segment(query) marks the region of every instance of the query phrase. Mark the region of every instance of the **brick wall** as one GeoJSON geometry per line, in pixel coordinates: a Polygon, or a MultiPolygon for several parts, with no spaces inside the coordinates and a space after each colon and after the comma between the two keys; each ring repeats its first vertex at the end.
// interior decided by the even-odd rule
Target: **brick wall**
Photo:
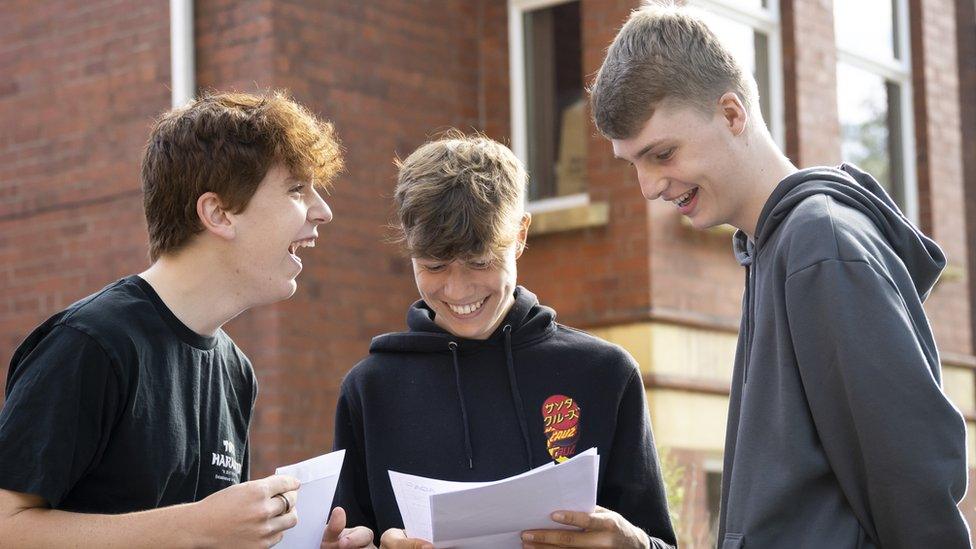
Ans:
{"type": "Polygon", "coordinates": [[[47,3],[21,2],[4,4],[0,57],[0,118],[3,122],[0,132],[0,363],[4,372],[14,349],[34,326],[55,312],[121,276],[144,269],[148,264],[138,171],[141,148],[153,116],[169,105],[168,9],[165,3],[86,1],[47,3]]]}
{"type": "MultiPolygon", "coordinates": [[[[958,270],[967,268],[967,256],[973,253],[971,244],[967,244],[965,220],[959,85],[955,41],[947,38],[956,36],[953,0],[912,0],[911,9],[915,111],[921,225],[946,251],[951,265],[958,270]]],[[[972,356],[971,297],[964,275],[942,281],[925,304],[941,351],[972,356]]]]}
{"type": "MultiPolygon", "coordinates": [[[[967,240],[969,247],[967,269],[970,297],[976,295],[976,254],[971,251],[976,242],[976,62],[972,62],[976,57],[976,0],[956,0],[956,25],[958,44],[957,55],[960,85],[960,126],[962,134],[963,179],[965,183],[965,200],[967,223],[967,240]]],[[[972,327],[976,327],[976,307],[971,303],[971,345],[976,349],[976,331],[972,327]]]]}

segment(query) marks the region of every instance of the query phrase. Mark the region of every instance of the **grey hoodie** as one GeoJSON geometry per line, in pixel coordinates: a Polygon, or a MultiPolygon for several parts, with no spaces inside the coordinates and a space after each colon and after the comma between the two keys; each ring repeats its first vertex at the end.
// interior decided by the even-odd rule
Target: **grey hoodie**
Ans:
{"type": "Polygon", "coordinates": [[[746,288],[732,383],[726,445],[719,536],[720,548],[970,548],[968,528],[957,507],[967,488],[965,421],[942,392],[939,356],[922,304],[945,265],[945,256],[936,244],[913,226],[871,176],[847,164],[840,167],[802,170],[779,183],[759,217],[754,243],[741,231],[734,236],[734,253],[746,272],[746,288]]]}

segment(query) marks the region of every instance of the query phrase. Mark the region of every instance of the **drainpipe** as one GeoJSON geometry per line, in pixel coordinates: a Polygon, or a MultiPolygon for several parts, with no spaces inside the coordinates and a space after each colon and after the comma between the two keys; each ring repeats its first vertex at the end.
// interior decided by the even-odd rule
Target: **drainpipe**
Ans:
{"type": "Polygon", "coordinates": [[[193,0],[170,0],[171,76],[171,92],[172,104],[174,108],[184,105],[194,97],[196,89],[195,76],[193,0]]]}

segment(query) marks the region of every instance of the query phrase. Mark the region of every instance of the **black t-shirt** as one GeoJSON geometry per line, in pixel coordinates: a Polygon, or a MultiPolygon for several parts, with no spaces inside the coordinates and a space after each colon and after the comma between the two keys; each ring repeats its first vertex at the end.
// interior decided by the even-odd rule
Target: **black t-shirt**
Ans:
{"type": "Polygon", "coordinates": [[[222,329],[212,337],[199,336],[179,321],[145,280],[131,275],[76,303],[39,326],[15,352],[8,373],[6,401],[0,413],[0,488],[44,497],[53,508],[78,512],[123,513],[200,500],[212,493],[248,478],[247,434],[257,388],[251,363],[222,329]]]}

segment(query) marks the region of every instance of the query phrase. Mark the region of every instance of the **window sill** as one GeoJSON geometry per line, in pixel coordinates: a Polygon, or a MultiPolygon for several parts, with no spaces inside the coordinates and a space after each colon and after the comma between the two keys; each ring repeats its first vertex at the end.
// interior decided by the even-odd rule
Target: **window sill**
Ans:
{"type": "Polygon", "coordinates": [[[609,204],[605,202],[596,202],[556,209],[532,212],[531,204],[529,210],[532,214],[532,222],[529,229],[529,235],[534,236],[604,226],[609,223],[609,204]]]}

